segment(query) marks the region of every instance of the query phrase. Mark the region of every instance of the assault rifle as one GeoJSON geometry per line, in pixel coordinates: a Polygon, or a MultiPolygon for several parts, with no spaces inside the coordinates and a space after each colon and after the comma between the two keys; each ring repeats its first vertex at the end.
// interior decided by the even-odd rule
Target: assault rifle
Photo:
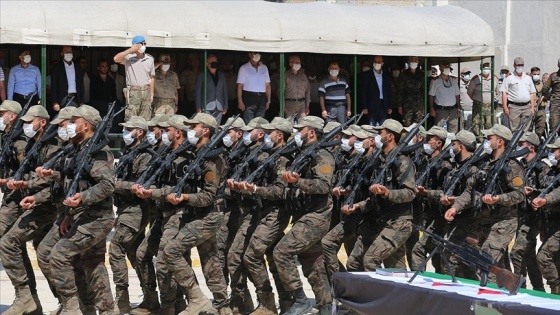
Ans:
{"type": "Polygon", "coordinates": [[[243,174],[250,164],[254,163],[258,163],[257,159],[259,155],[262,151],[266,149],[266,145],[263,141],[263,143],[251,151],[251,152],[248,156],[243,159],[243,163],[236,170],[230,178],[234,180],[235,181],[240,181],[243,174]]]}
{"type": "MultiPolygon", "coordinates": [[[[340,177],[336,184],[332,187],[342,187],[346,182],[348,178],[357,166],[360,161],[362,157],[362,154],[358,154],[356,151],[355,155],[350,162],[344,172],[340,177]]],[[[378,150],[376,151],[380,151],[382,150],[378,150]]]]}
{"type": "Polygon", "coordinates": [[[136,157],[145,152],[149,152],[153,155],[157,154],[151,149],[152,146],[147,139],[141,143],[134,148],[130,152],[120,157],[119,161],[115,167],[115,174],[116,178],[121,179],[126,178],[128,169],[128,165],[133,162],[136,157]]]}
{"type": "Polygon", "coordinates": [[[432,169],[437,168],[441,166],[441,161],[446,158],[450,157],[449,149],[444,151],[441,151],[439,155],[437,155],[434,159],[430,161],[423,171],[418,177],[416,181],[416,186],[425,186],[429,175],[432,169]]]}
{"type": "Polygon", "coordinates": [[[469,171],[471,167],[475,162],[479,161],[480,156],[484,153],[484,145],[479,145],[470,158],[463,164],[459,170],[454,176],[449,184],[447,189],[443,195],[449,196],[453,196],[456,187],[459,183],[465,174],[469,171]]]}
{"type": "Polygon", "coordinates": [[[25,115],[29,108],[32,100],[36,93],[37,92],[32,92],[27,95],[28,99],[27,103],[23,107],[22,109],[17,115],[13,125],[11,126],[10,131],[7,135],[7,137],[3,137],[2,141],[4,142],[2,148],[0,155],[0,166],[4,166],[4,165],[10,158],[12,148],[12,144],[18,137],[22,135],[23,131],[22,127],[24,122],[20,118],[25,115]]]}
{"type": "Polygon", "coordinates": [[[525,175],[524,179],[528,179],[547,149],[547,144],[548,144],[554,139],[555,139],[557,134],[560,129],[560,124],[557,124],[555,128],[551,131],[547,137],[540,146],[539,146],[534,158],[527,164],[526,169],[525,175]]]}
{"type": "Polygon", "coordinates": [[[255,179],[261,176],[263,172],[273,164],[277,159],[280,155],[285,154],[294,150],[297,146],[294,139],[289,140],[283,147],[276,150],[266,158],[266,159],[259,163],[259,166],[250,174],[243,180],[249,183],[253,183],[255,179]]]}
{"type": "MultiPolygon", "coordinates": [[[[433,251],[422,264],[408,282],[411,283],[420,271],[423,270],[428,260],[437,252],[447,251],[451,254],[460,257],[462,262],[480,273],[481,278],[480,283],[482,287],[486,286],[488,281],[488,274],[491,273],[495,275],[497,280],[497,285],[501,288],[505,287],[511,295],[516,295],[525,280],[523,276],[515,274],[508,270],[498,267],[496,261],[488,254],[479,249],[472,246],[462,246],[445,239],[438,235],[420,226],[412,224],[414,228],[425,233],[431,237],[433,242],[436,247],[433,251]]],[[[441,256],[447,264],[447,257],[442,254],[441,256]]],[[[451,275],[455,283],[456,281],[454,275],[451,275]]],[[[449,266],[446,267],[450,270],[449,266]]]]}

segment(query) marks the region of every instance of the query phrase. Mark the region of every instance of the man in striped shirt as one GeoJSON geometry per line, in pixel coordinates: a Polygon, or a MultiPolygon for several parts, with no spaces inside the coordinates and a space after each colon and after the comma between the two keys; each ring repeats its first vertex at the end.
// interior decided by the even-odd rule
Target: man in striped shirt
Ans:
{"type": "Polygon", "coordinates": [[[346,81],[338,76],[340,69],[338,62],[331,62],[328,68],[329,76],[321,81],[318,91],[320,104],[322,112],[322,117],[328,122],[333,121],[337,121],[341,123],[345,123],[347,118],[351,115],[351,109],[350,88],[346,81]]]}

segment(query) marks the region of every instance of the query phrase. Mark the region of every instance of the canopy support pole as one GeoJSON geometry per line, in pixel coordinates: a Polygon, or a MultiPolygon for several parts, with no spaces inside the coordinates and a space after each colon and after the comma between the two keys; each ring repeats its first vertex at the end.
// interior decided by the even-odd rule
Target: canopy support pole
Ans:
{"type": "Polygon", "coordinates": [[[280,53],[279,78],[279,102],[280,106],[279,111],[280,109],[279,117],[285,118],[285,55],[284,53],[280,53]]]}

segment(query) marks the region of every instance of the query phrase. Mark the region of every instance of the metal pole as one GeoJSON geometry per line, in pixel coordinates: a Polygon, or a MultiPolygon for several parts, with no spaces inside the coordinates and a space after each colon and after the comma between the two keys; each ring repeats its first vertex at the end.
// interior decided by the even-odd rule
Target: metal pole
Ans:
{"type": "Polygon", "coordinates": [[[280,111],[279,116],[284,118],[285,116],[285,55],[284,53],[280,53],[279,78],[279,97],[280,111]]]}
{"type": "MultiPolygon", "coordinates": [[[[428,71],[430,71],[430,78],[431,76],[431,68],[430,70],[426,69],[428,68],[428,57],[424,58],[424,99],[425,109],[425,113],[430,113],[430,109],[428,107],[428,93],[429,89],[428,82],[428,71]]],[[[424,122],[424,128],[428,129],[427,128],[427,122],[428,121],[424,122]]]]}
{"type": "Polygon", "coordinates": [[[207,62],[208,56],[208,52],[205,48],[204,53],[204,66],[202,72],[203,70],[203,77],[204,81],[203,82],[204,96],[204,100],[202,108],[203,113],[204,112],[206,108],[207,102],[207,79],[208,73],[207,62]]]}
{"type": "Polygon", "coordinates": [[[495,108],[494,110],[495,101],[494,97],[495,93],[495,87],[494,83],[495,81],[495,76],[494,71],[495,67],[494,63],[495,61],[495,57],[493,56],[491,56],[491,124],[494,125],[495,117],[495,108]]]}
{"type": "Polygon", "coordinates": [[[47,56],[46,45],[41,45],[41,103],[45,108],[46,106],[46,87],[47,67],[47,56]]]}
{"type": "MultiPolygon", "coordinates": [[[[357,93],[358,95],[357,89],[357,85],[358,79],[357,81],[358,73],[358,60],[357,55],[354,55],[353,80],[354,84],[353,85],[353,114],[357,114],[357,93]]],[[[360,122],[356,122],[357,125],[360,122]]]]}

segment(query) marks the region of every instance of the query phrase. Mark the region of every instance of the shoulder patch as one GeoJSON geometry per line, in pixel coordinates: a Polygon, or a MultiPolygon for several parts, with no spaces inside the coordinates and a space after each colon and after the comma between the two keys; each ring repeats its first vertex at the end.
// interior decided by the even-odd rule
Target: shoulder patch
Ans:
{"type": "Polygon", "coordinates": [[[524,185],[524,181],[522,177],[518,176],[517,176],[513,178],[511,182],[514,188],[515,187],[520,187],[524,185]]]}
{"type": "Polygon", "coordinates": [[[324,174],[332,174],[333,172],[332,167],[330,165],[326,164],[325,165],[321,165],[319,168],[319,173],[324,174]]]}
{"type": "Polygon", "coordinates": [[[210,182],[212,182],[216,180],[216,174],[213,172],[207,172],[204,177],[205,181],[210,182]]]}

